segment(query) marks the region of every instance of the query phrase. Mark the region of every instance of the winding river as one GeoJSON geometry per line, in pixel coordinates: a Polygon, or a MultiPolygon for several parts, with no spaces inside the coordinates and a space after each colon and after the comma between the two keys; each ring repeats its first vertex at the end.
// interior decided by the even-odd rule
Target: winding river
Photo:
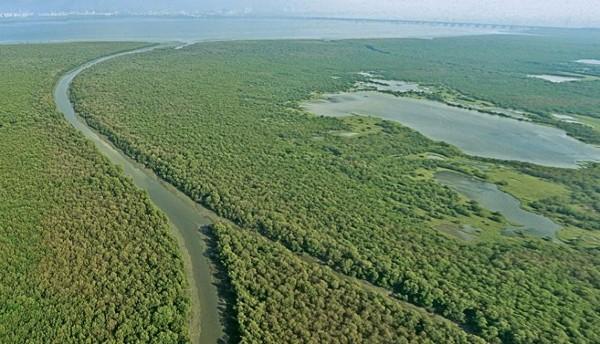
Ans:
{"type": "Polygon", "coordinates": [[[192,304],[191,337],[193,343],[217,343],[223,336],[224,332],[219,311],[219,300],[210,262],[207,256],[206,238],[199,228],[213,222],[218,217],[213,213],[202,207],[174,187],[157,177],[153,172],[131,159],[86,124],[84,120],[77,116],[69,97],[69,89],[72,82],[80,73],[89,68],[105,61],[127,55],[143,53],[161,48],[177,48],[172,44],[163,44],[115,54],[99,58],[84,64],[69,72],[60,78],[54,90],[54,99],[57,107],[69,123],[95,144],[99,151],[113,163],[122,167],[125,174],[133,179],[136,186],[146,191],[153,203],[167,215],[184,257],[184,262],[186,266],[186,273],[191,289],[192,304]]]}

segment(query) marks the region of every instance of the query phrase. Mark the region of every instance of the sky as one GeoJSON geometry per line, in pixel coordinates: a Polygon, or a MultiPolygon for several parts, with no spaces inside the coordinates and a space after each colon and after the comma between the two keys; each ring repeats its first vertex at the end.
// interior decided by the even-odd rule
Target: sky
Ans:
{"type": "Polygon", "coordinates": [[[0,12],[41,12],[64,11],[139,12],[161,11],[168,12],[212,12],[261,15],[330,16],[443,21],[476,22],[512,24],[589,27],[600,27],[600,0],[0,0],[0,12]]]}

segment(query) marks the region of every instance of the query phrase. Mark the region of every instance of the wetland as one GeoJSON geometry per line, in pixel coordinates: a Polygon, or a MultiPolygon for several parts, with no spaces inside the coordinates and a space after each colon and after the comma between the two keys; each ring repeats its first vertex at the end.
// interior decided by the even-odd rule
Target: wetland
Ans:
{"type": "Polygon", "coordinates": [[[582,142],[570,137],[562,130],[525,121],[501,117],[451,106],[435,101],[396,96],[389,94],[367,91],[360,91],[325,95],[320,99],[302,103],[303,108],[312,113],[323,116],[341,117],[351,115],[375,116],[382,119],[394,121],[418,131],[433,140],[446,142],[456,146],[466,153],[472,155],[502,160],[513,160],[533,163],[546,166],[569,168],[577,168],[580,163],[588,161],[600,161],[600,148],[582,142]]]}
{"type": "Polygon", "coordinates": [[[562,227],[546,217],[527,211],[523,209],[519,200],[501,190],[494,184],[483,181],[476,178],[452,171],[441,171],[434,174],[437,181],[454,189],[466,197],[477,202],[482,206],[488,210],[500,213],[508,220],[510,225],[504,229],[505,234],[521,233],[540,237],[554,239],[556,232],[562,227]]]}

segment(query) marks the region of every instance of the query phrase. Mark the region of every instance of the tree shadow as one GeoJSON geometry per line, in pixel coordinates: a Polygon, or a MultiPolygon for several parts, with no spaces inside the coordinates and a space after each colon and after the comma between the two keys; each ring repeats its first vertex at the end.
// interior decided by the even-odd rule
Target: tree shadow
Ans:
{"type": "Polygon", "coordinates": [[[211,262],[214,281],[214,284],[217,289],[219,300],[219,312],[221,324],[223,325],[224,331],[223,337],[218,340],[218,344],[230,344],[239,343],[241,339],[235,306],[237,299],[235,292],[233,288],[226,268],[221,261],[219,256],[217,240],[211,225],[205,225],[199,228],[204,235],[204,239],[207,249],[205,255],[211,262]]]}

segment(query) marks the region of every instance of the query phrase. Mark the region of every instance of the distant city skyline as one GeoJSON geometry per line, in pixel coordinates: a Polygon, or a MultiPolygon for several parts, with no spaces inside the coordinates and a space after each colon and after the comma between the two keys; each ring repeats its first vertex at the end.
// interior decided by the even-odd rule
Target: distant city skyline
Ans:
{"type": "Polygon", "coordinates": [[[409,1],[405,0],[380,0],[374,5],[372,1],[362,0],[288,0],[282,6],[281,1],[269,0],[211,0],[205,1],[183,0],[59,0],[50,2],[41,0],[11,0],[0,3],[0,11],[4,16],[77,13],[130,14],[196,14],[276,16],[318,16],[360,18],[413,20],[521,25],[531,25],[577,27],[600,27],[600,5],[597,0],[530,0],[526,1],[518,0],[464,0],[451,2],[440,0],[409,1]]]}

